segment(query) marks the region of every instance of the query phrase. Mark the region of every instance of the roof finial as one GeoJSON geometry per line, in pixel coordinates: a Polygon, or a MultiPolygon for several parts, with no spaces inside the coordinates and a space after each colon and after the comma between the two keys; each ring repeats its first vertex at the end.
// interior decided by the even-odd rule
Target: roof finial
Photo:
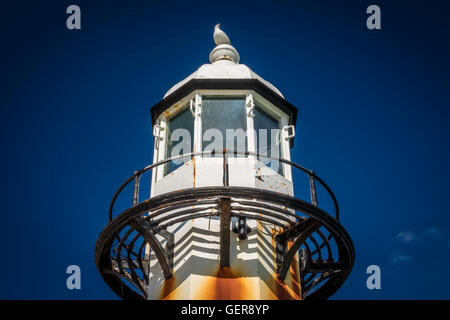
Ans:
{"type": "Polygon", "coordinates": [[[213,38],[216,46],[211,52],[209,57],[211,64],[220,60],[226,60],[231,61],[235,63],[239,63],[240,57],[236,49],[232,46],[229,38],[225,32],[220,29],[220,24],[217,24],[214,29],[213,38]]]}
{"type": "Polygon", "coordinates": [[[220,23],[215,26],[215,27],[213,36],[215,44],[218,45],[222,44],[226,44],[230,45],[231,43],[229,38],[225,32],[220,29],[220,23]]]}

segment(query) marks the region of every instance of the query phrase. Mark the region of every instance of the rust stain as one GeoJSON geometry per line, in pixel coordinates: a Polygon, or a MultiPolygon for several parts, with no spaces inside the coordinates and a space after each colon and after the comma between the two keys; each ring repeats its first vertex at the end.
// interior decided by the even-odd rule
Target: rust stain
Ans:
{"type": "Polygon", "coordinates": [[[272,226],[271,228],[270,226],[271,236],[274,240],[275,236],[278,232],[276,228],[276,226],[272,226]]]}
{"type": "MultiPolygon", "coordinates": [[[[289,277],[287,278],[285,282],[287,282],[289,286],[294,292],[297,296],[301,297],[302,296],[301,291],[300,278],[299,263],[296,255],[289,269],[289,277]]],[[[293,242],[289,240],[288,244],[288,248],[292,247],[293,242]]]]}
{"type": "MultiPolygon", "coordinates": [[[[218,267],[216,274],[212,273],[211,276],[202,276],[195,281],[198,286],[194,291],[195,293],[194,297],[189,296],[189,299],[200,300],[251,300],[258,299],[301,300],[300,288],[296,282],[282,281],[275,276],[265,280],[257,277],[243,277],[238,273],[229,267],[218,267]]],[[[161,291],[161,299],[167,300],[174,299],[187,299],[185,289],[181,284],[176,284],[176,279],[173,277],[164,281],[161,291]]]]}
{"type": "MultiPolygon", "coordinates": [[[[298,259],[294,259],[287,277],[283,282],[276,275],[274,278],[274,282],[270,281],[271,283],[270,287],[274,287],[276,295],[279,300],[301,300],[301,287],[299,284],[298,259]]],[[[276,256],[276,246],[275,237],[279,232],[278,228],[274,226],[270,228],[271,234],[271,239],[274,257],[276,256]]],[[[288,242],[288,247],[292,246],[292,242],[288,242]]]]}
{"type": "Polygon", "coordinates": [[[301,292],[302,292],[300,283],[295,279],[293,278],[290,279],[291,283],[291,286],[294,292],[300,297],[302,296],[301,292]]]}
{"type": "Polygon", "coordinates": [[[219,267],[216,273],[216,276],[208,277],[202,289],[198,291],[199,293],[196,299],[219,300],[240,300],[255,299],[255,293],[254,286],[250,278],[240,277],[229,267],[219,267]]]}
{"type": "Polygon", "coordinates": [[[176,278],[175,276],[171,276],[173,277],[164,280],[161,290],[160,299],[170,299],[170,296],[173,291],[176,290],[176,286],[175,288],[176,282],[176,278]]]}
{"type": "MultiPolygon", "coordinates": [[[[236,300],[263,299],[296,300],[301,300],[302,292],[299,279],[300,275],[298,259],[296,258],[290,268],[286,278],[283,282],[278,278],[275,272],[267,277],[244,277],[245,269],[217,266],[216,271],[210,269],[207,275],[202,275],[196,278],[195,283],[196,288],[193,291],[189,290],[193,296],[186,292],[182,283],[176,283],[175,277],[165,280],[161,290],[161,299],[179,299],[188,294],[190,299],[219,300],[236,300]]],[[[270,235],[275,259],[275,236],[282,228],[267,225],[270,235]]],[[[262,223],[258,220],[257,225],[258,232],[263,233],[264,227],[262,223]]],[[[288,247],[292,246],[292,242],[288,242],[288,247]]]]}
{"type": "Polygon", "coordinates": [[[180,108],[180,106],[176,104],[174,105],[168,109],[163,112],[162,114],[165,118],[169,118],[172,114],[180,108]]]}
{"type": "Polygon", "coordinates": [[[262,231],[262,225],[260,221],[258,219],[257,222],[257,229],[259,233],[262,233],[263,229],[262,231]]]}
{"type": "Polygon", "coordinates": [[[300,295],[295,292],[288,285],[277,278],[275,278],[276,294],[279,300],[302,300],[300,295]]]}
{"type": "Polygon", "coordinates": [[[273,254],[273,257],[276,257],[276,244],[275,240],[276,230],[272,227],[270,227],[271,237],[271,242],[273,250],[272,249],[273,253],[272,251],[273,254]]]}
{"type": "Polygon", "coordinates": [[[235,277],[235,276],[232,271],[231,267],[219,267],[216,274],[217,277],[226,278],[231,278],[235,277]]]}
{"type": "Polygon", "coordinates": [[[195,157],[192,157],[193,169],[193,189],[195,189],[196,185],[196,166],[195,157]]]}

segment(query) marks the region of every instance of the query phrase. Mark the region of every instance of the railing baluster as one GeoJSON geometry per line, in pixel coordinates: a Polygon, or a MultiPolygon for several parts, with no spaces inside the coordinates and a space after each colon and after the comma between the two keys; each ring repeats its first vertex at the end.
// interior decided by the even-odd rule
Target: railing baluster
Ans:
{"type": "Polygon", "coordinates": [[[140,180],[141,174],[137,174],[137,170],[135,173],[135,177],[133,197],[133,206],[137,205],[139,201],[139,192],[140,180]]]}
{"type": "Polygon", "coordinates": [[[315,206],[317,207],[318,205],[318,203],[316,191],[315,180],[313,174],[313,172],[312,171],[310,175],[309,173],[310,187],[311,203],[315,206]]]}
{"type": "Polygon", "coordinates": [[[228,155],[226,147],[223,151],[223,186],[229,186],[229,176],[228,159],[228,155]]]}
{"type": "Polygon", "coordinates": [[[231,197],[221,197],[220,200],[220,267],[230,267],[230,235],[231,213],[231,197]]]}

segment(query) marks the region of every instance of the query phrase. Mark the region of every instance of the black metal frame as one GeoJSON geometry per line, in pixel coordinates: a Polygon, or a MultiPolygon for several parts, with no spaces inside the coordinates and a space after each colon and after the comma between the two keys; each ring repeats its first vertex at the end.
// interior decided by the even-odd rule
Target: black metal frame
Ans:
{"type": "Polygon", "coordinates": [[[191,79],[155,105],[150,108],[153,126],[156,122],[156,121],[160,115],[172,105],[196,90],[251,90],[256,92],[284,111],[290,118],[290,124],[296,125],[297,112],[297,108],[271,89],[268,86],[257,79],[191,79]]]}
{"type": "Polygon", "coordinates": [[[230,266],[230,227],[231,217],[236,217],[245,223],[245,219],[252,219],[280,227],[283,231],[275,235],[277,258],[277,273],[280,280],[284,280],[297,252],[299,253],[302,293],[304,299],[325,299],[335,293],[345,280],[353,267],[354,257],[354,248],[351,239],[339,222],[339,208],[335,197],[330,188],[315,173],[287,160],[257,154],[250,152],[201,152],[186,154],[161,161],[135,172],[119,189],[115,194],[110,205],[109,222],[98,238],[95,250],[95,261],[100,272],[106,282],[116,294],[125,299],[145,299],[148,291],[148,261],[145,257],[144,251],[147,244],[155,254],[166,279],[172,277],[174,242],[174,235],[167,231],[167,227],[191,219],[214,216],[220,217],[220,266],[230,266]],[[223,155],[223,186],[186,189],[167,193],[139,202],[139,190],[140,178],[143,173],[176,159],[201,156],[215,153],[223,155]],[[228,179],[228,158],[230,154],[269,158],[299,169],[308,174],[310,186],[311,203],[277,192],[252,188],[229,186],[228,179]],[[131,181],[134,181],[134,188],[132,206],[114,218],[112,214],[115,202],[118,196],[131,181]],[[336,213],[335,219],[318,206],[315,181],[319,182],[328,191],[335,205],[336,213]]]}

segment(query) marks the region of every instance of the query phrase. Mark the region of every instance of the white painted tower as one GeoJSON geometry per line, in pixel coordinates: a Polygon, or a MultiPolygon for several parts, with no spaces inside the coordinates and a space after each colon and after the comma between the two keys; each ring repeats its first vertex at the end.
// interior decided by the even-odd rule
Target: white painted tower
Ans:
{"type": "Polygon", "coordinates": [[[153,164],[135,172],[115,194],[110,209],[110,222],[99,238],[96,249],[96,262],[105,280],[116,293],[125,298],[168,299],[302,299],[309,296],[328,297],[341,285],[350,271],[353,261],[353,244],[338,220],[339,213],[336,200],[328,186],[313,172],[291,162],[290,149],[294,141],[297,109],[284,99],[280,91],[240,62],[240,56],[218,24],[214,32],[215,46],[209,56],[210,63],[202,65],[198,70],[171,88],[160,102],[151,108],[154,138],[153,164]],[[292,166],[306,175],[311,197],[311,203],[294,197],[292,166]],[[133,206],[113,219],[112,209],[118,195],[134,181],[133,206]],[[316,182],[322,184],[336,206],[336,219],[318,207],[316,182]],[[151,172],[150,198],[139,202],[141,175],[151,172]]]}
{"type": "MultiPolygon", "coordinates": [[[[168,91],[165,99],[193,81],[200,80],[214,85],[199,86],[168,104],[155,115],[155,137],[154,162],[162,161],[173,155],[172,150],[181,137],[187,139],[192,138],[188,152],[212,151],[221,152],[226,147],[228,151],[257,152],[290,160],[290,143],[294,136],[293,117],[296,110],[286,108],[282,109],[250,86],[239,84],[238,79],[263,86],[279,99],[283,97],[279,90],[256,74],[245,65],[239,63],[240,58],[236,49],[230,43],[222,43],[220,38],[210,55],[210,64],[206,64],[168,91]],[[258,149],[258,133],[265,140],[258,149]],[[186,135],[177,134],[176,129],[185,129],[186,135]],[[213,138],[222,137],[222,143],[215,144],[213,138]],[[221,89],[221,82],[230,86],[221,89]],[[237,86],[231,86],[233,80],[237,86]]],[[[281,286],[291,297],[298,297],[299,291],[295,285],[276,284],[276,256],[272,242],[277,229],[252,219],[246,222],[252,231],[241,241],[237,234],[230,231],[230,267],[228,271],[234,276],[229,278],[219,276],[220,217],[203,217],[172,226],[167,230],[175,235],[175,248],[181,248],[174,255],[174,277],[171,281],[173,289],[167,296],[165,281],[156,259],[152,260],[155,266],[150,276],[149,299],[171,298],[176,299],[226,298],[269,299],[275,298],[276,294],[269,287],[281,286]]],[[[172,191],[191,188],[223,186],[223,154],[189,157],[183,164],[169,163],[156,169],[153,174],[151,197],[172,191]]],[[[231,154],[228,158],[229,185],[270,190],[292,195],[293,189],[290,167],[281,163],[273,164],[253,156],[231,154]]],[[[293,272],[294,282],[299,282],[298,273],[293,272]]],[[[232,221],[233,226],[238,222],[232,221]]]]}

